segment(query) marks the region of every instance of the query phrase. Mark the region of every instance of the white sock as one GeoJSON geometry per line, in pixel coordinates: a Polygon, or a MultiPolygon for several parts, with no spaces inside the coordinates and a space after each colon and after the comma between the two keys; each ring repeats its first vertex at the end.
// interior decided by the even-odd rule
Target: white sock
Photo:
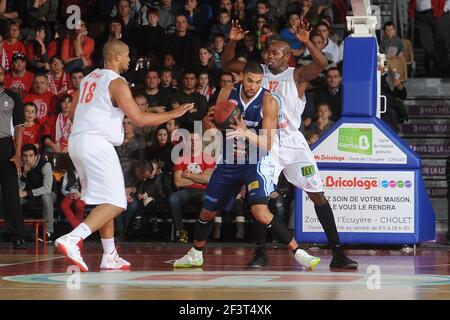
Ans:
{"type": "Polygon", "coordinates": [[[115,250],[115,245],[114,238],[109,238],[111,239],[101,239],[102,244],[104,252],[105,253],[110,254],[114,252],[115,250]]]}
{"type": "Polygon", "coordinates": [[[92,234],[92,232],[89,227],[89,226],[84,223],[81,223],[71,232],[68,234],[71,236],[82,238],[83,240],[87,238],[88,236],[92,234]]]}

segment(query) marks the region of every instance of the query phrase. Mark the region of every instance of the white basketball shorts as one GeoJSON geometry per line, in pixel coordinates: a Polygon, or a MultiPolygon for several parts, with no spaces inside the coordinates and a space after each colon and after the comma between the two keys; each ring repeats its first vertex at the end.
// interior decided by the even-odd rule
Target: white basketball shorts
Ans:
{"type": "Polygon", "coordinates": [[[323,192],[323,184],[316,162],[312,153],[308,147],[304,148],[292,148],[274,143],[271,152],[275,165],[274,183],[277,184],[279,176],[283,170],[286,179],[296,187],[308,192],[314,193],[323,192]]]}
{"type": "Polygon", "coordinates": [[[82,199],[86,204],[93,205],[104,204],[108,203],[121,208],[126,209],[127,203],[123,173],[118,157],[113,145],[102,137],[86,134],[78,134],[69,138],[69,154],[80,178],[82,199]]]}

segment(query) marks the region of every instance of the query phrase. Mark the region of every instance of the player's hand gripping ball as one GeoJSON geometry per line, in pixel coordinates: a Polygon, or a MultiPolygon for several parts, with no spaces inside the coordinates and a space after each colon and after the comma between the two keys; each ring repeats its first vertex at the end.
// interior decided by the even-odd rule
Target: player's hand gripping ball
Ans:
{"type": "Polygon", "coordinates": [[[214,111],[214,115],[213,119],[215,127],[223,132],[227,129],[232,129],[230,125],[235,125],[235,118],[240,119],[241,115],[240,109],[236,104],[231,101],[226,101],[216,104],[214,111]]]}

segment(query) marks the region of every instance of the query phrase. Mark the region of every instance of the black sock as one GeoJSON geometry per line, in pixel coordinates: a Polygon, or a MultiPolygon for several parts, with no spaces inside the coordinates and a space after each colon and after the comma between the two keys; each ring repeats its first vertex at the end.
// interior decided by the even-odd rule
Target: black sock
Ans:
{"type": "Polygon", "coordinates": [[[269,225],[268,224],[267,228],[271,228],[276,235],[277,235],[281,242],[287,245],[288,244],[293,240],[293,237],[291,237],[290,233],[286,225],[279,217],[275,216],[273,216],[273,218],[269,225]]]}
{"type": "Polygon", "coordinates": [[[253,229],[254,237],[256,244],[257,248],[262,247],[260,248],[265,248],[266,244],[267,234],[267,226],[266,226],[255,220],[253,222],[253,229]]]}
{"type": "Polygon", "coordinates": [[[293,254],[295,255],[298,249],[299,251],[300,247],[295,248],[297,249],[292,250],[293,254]]]}
{"type": "Polygon", "coordinates": [[[195,240],[202,241],[203,241],[207,240],[212,230],[214,220],[207,221],[203,221],[203,220],[199,218],[196,220],[195,231],[195,240]]]}
{"type": "Polygon", "coordinates": [[[328,242],[328,243],[333,250],[339,246],[340,242],[334,218],[333,212],[329,203],[328,202],[324,205],[320,206],[315,206],[315,210],[318,218],[325,232],[328,242]]]}
{"type": "Polygon", "coordinates": [[[203,247],[198,247],[194,245],[195,246],[193,246],[195,250],[200,251],[202,251],[203,247]]]}

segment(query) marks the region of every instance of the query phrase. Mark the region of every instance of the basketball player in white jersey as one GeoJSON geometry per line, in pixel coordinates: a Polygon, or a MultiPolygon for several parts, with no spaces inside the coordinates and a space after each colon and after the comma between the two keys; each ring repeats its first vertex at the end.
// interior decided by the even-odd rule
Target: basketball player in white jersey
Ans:
{"type": "MultiPolygon", "coordinates": [[[[326,235],[333,252],[333,257],[329,267],[335,269],[356,269],[359,264],[345,256],[341,246],[332,210],[324,195],[323,184],[313,155],[303,135],[299,130],[301,123],[301,116],[304,110],[306,100],[304,92],[304,83],[314,79],[320,74],[327,64],[327,59],[310,41],[308,27],[301,23],[297,29],[296,36],[309,50],[313,59],[313,63],[295,68],[289,67],[289,62],[292,56],[291,46],[286,41],[275,41],[270,44],[267,50],[267,64],[263,65],[264,71],[263,87],[267,88],[279,101],[279,112],[278,131],[272,149],[272,154],[277,166],[275,180],[283,170],[286,179],[296,187],[303,189],[314,203],[316,213],[326,235]]],[[[221,62],[224,69],[234,72],[241,72],[244,65],[241,61],[233,61],[237,42],[243,39],[247,31],[243,31],[237,22],[233,22],[230,39],[222,56],[221,62]]],[[[255,255],[266,252],[264,248],[255,255]]],[[[265,245],[265,230],[260,238],[264,238],[265,245]]]]}
{"type": "Polygon", "coordinates": [[[123,173],[114,147],[122,144],[124,136],[122,123],[125,113],[137,126],[153,126],[161,124],[171,119],[179,117],[189,110],[193,108],[193,104],[185,104],[169,112],[155,114],[142,112],[135,102],[125,79],[119,75],[127,70],[130,60],[128,46],[123,42],[115,40],[106,43],[103,48],[104,69],[96,69],[84,78],[80,85],[80,90],[76,93],[72,104],[70,117],[73,118],[73,126],[69,141],[69,154],[80,177],[82,188],[82,198],[87,204],[97,205],[83,223],[69,233],[57,239],[55,244],[59,251],[67,257],[84,272],[89,270],[81,255],[80,248],[82,241],[95,231],[99,229],[104,252],[101,263],[100,269],[130,269],[130,263],[119,257],[114,244],[114,218],[120,214],[126,209],[127,205],[123,173]]]}

